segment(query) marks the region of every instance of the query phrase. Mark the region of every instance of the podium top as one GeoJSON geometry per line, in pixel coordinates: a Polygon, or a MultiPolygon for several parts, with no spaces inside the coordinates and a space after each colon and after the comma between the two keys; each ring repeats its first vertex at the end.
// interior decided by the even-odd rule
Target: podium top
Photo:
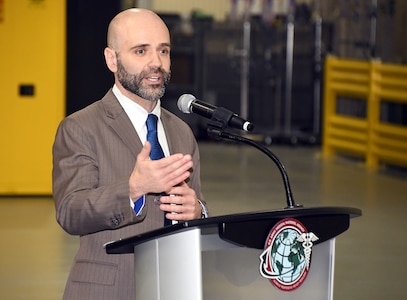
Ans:
{"type": "Polygon", "coordinates": [[[203,234],[218,234],[220,239],[242,246],[252,248],[263,249],[265,240],[271,229],[275,224],[281,220],[288,218],[293,218],[297,219],[304,224],[309,231],[317,232],[319,239],[315,244],[320,243],[333,238],[349,229],[350,219],[362,215],[361,209],[346,207],[322,207],[306,208],[301,207],[293,208],[226,215],[188,221],[165,227],[138,235],[105,244],[105,249],[108,254],[118,254],[133,253],[135,246],[145,242],[192,228],[197,227],[201,228],[203,234]]]}

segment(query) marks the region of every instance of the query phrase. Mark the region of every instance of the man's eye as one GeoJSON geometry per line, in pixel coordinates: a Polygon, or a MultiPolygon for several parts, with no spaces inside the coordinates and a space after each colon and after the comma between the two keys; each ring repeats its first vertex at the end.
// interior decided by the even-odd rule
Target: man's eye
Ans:
{"type": "Polygon", "coordinates": [[[145,53],[145,50],[141,49],[137,49],[139,50],[136,50],[136,54],[140,55],[145,53]]]}
{"type": "Polygon", "coordinates": [[[162,54],[169,54],[170,50],[169,52],[169,49],[163,49],[159,52],[162,54]]]}

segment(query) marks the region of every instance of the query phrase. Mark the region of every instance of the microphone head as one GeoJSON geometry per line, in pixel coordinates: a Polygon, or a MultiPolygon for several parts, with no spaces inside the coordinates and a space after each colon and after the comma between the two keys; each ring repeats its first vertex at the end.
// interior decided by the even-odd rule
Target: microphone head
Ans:
{"type": "Polygon", "coordinates": [[[180,96],[177,102],[178,109],[182,112],[185,113],[190,113],[192,112],[192,108],[191,103],[196,99],[193,95],[189,94],[184,94],[180,96]]]}

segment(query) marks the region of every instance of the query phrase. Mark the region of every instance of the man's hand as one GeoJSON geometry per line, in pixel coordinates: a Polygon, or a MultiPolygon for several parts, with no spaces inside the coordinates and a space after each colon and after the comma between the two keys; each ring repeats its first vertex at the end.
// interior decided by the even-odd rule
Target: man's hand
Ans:
{"type": "Polygon", "coordinates": [[[133,200],[137,200],[139,197],[148,193],[155,193],[168,192],[175,186],[185,181],[190,175],[190,170],[193,166],[192,156],[179,153],[157,160],[150,160],[149,155],[150,155],[151,147],[150,143],[147,141],[137,157],[135,166],[129,179],[129,190],[130,196],[133,200]]]}
{"type": "Polygon", "coordinates": [[[202,211],[201,206],[198,201],[195,191],[188,186],[184,181],[182,183],[166,191],[167,196],[160,196],[160,209],[167,212],[166,218],[170,220],[184,221],[201,218],[202,211]]]}

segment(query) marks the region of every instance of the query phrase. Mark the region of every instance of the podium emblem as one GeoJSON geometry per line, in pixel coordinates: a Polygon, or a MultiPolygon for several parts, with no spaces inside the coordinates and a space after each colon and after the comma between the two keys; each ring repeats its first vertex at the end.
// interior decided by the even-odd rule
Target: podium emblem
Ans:
{"type": "Polygon", "coordinates": [[[313,232],[308,232],[304,225],[299,221],[293,218],[288,218],[280,221],[272,228],[265,243],[265,249],[260,256],[260,272],[263,277],[270,280],[271,283],[280,290],[289,292],[294,290],[301,286],[306,279],[308,274],[311,262],[311,255],[313,243],[319,239],[313,232]]]}

